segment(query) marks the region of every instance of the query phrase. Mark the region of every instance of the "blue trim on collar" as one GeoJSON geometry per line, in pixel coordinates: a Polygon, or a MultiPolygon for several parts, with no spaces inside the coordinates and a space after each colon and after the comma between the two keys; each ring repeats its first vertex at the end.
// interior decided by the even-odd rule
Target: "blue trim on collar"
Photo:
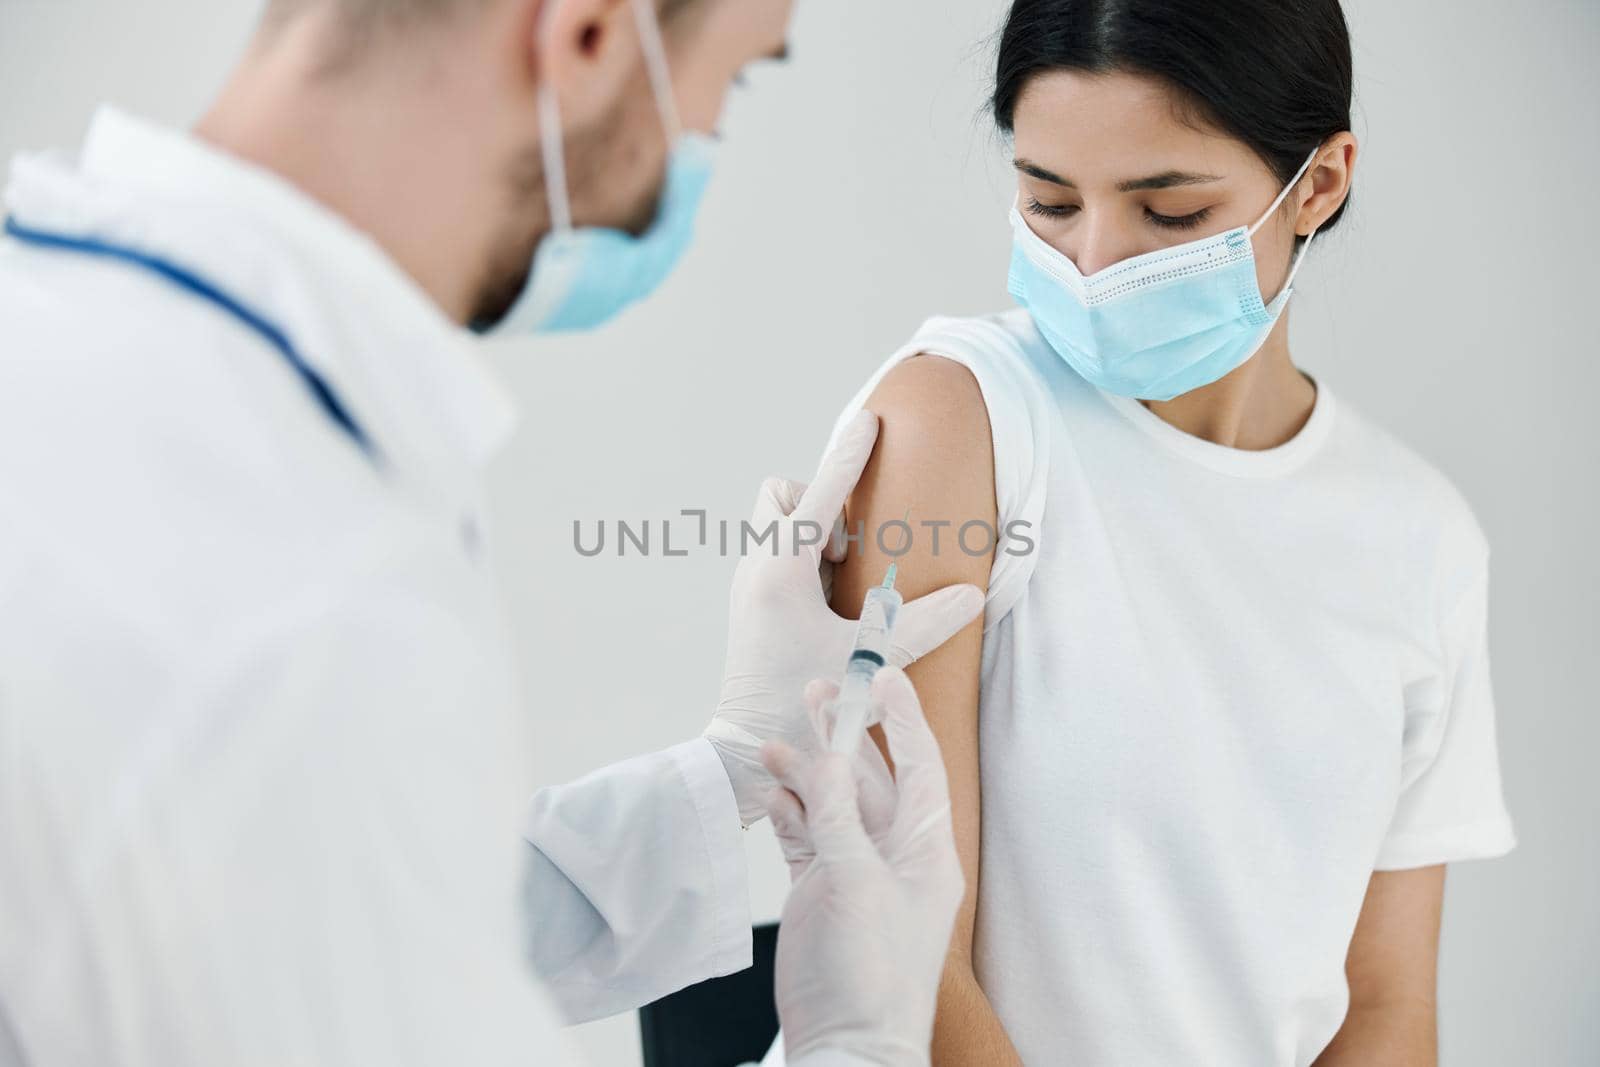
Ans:
{"type": "Polygon", "coordinates": [[[25,244],[115,260],[152,272],[178,287],[218,307],[254,332],[273,347],[301,380],[326,415],[375,463],[381,464],[380,456],[365,432],[329,383],[301,357],[286,334],[270,321],[198,275],[170,262],[134,249],[97,240],[29,228],[10,216],[4,222],[5,233],[25,244]]]}

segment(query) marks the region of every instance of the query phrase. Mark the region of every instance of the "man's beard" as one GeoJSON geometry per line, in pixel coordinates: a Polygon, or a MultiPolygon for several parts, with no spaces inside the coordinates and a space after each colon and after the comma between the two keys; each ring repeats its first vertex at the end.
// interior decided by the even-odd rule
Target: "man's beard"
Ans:
{"type": "MultiPolygon", "coordinates": [[[[534,261],[538,248],[551,229],[547,184],[540,147],[535,145],[527,148],[511,167],[507,179],[508,201],[517,211],[517,220],[505,225],[482,274],[469,323],[472,330],[484,334],[508,318],[531,281],[534,261]]],[[[590,130],[570,137],[562,147],[568,169],[569,196],[593,182],[639,171],[642,139],[626,128],[625,110],[620,101],[613,113],[590,130]]],[[[663,185],[659,179],[654,189],[629,210],[629,218],[620,228],[635,234],[643,233],[654,220],[663,185]]],[[[644,112],[645,121],[654,121],[654,106],[644,112]]]]}
{"type": "Polygon", "coordinates": [[[469,324],[474,331],[484,334],[498,325],[511,313],[531,279],[533,261],[539,245],[550,230],[547,186],[539,147],[533,146],[512,164],[506,184],[508,202],[518,208],[518,217],[501,226],[500,236],[491,250],[478,287],[469,324]]]}
{"type": "Polygon", "coordinates": [[[531,230],[520,235],[509,231],[491,253],[484,281],[480,284],[469,323],[471,330],[485,334],[504,321],[514,308],[531,280],[533,258],[548,228],[542,224],[536,224],[531,230]]]}

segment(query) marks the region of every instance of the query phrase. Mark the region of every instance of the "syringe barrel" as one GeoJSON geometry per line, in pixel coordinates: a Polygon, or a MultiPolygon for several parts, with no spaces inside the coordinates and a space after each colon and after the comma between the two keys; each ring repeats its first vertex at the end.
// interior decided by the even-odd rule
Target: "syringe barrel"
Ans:
{"type": "Polygon", "coordinates": [[[892,588],[876,586],[867,594],[839,694],[834,703],[835,714],[830,749],[850,755],[856,751],[871,720],[870,684],[877,671],[890,660],[893,626],[904,599],[892,588]]]}
{"type": "Polygon", "coordinates": [[[899,610],[903,602],[901,595],[894,589],[876,585],[867,594],[858,624],[849,667],[857,666],[858,661],[872,663],[873,671],[887,663],[890,655],[892,631],[899,610]]]}

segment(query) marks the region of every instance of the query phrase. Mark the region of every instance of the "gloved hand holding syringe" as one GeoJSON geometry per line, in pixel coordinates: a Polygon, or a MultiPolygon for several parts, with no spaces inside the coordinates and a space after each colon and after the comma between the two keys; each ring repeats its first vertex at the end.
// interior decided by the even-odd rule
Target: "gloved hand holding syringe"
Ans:
{"type": "Polygon", "coordinates": [[[832,751],[848,755],[857,752],[871,720],[871,684],[874,677],[889,659],[893,629],[903,598],[894,588],[897,571],[896,565],[890,564],[884,583],[869,590],[864,601],[853,644],[838,695],[833,704],[833,726],[829,746],[832,751]]]}

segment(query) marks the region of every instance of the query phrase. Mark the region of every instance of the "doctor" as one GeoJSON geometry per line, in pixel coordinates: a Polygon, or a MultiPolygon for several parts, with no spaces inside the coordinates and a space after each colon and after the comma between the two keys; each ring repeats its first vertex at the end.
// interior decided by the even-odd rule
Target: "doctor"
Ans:
{"type": "MultiPolygon", "coordinates": [[[[659,283],[687,242],[723,94],[745,63],[782,50],[788,0],[464,0],[270,0],[261,30],[223,93],[192,134],[165,130],[109,109],[96,117],[79,161],[27,156],[14,168],[0,248],[0,1064],[517,1064],[566,1062],[554,1015],[532,991],[525,956],[569,1021],[622,1010],[750,961],[741,829],[770,805],[796,880],[786,912],[776,994],[795,1063],[926,1063],[936,983],[959,892],[941,760],[902,672],[886,669],[877,684],[896,776],[866,744],[854,764],[817,754],[820,689],[805,680],[837,670],[852,627],[826,608],[813,529],[831,527],[876,438],[870,416],[847,433],[810,488],[770,480],[756,503],[755,525],[778,521],[784,552],[747,558],[735,577],[726,684],[705,736],[537,795],[515,839],[526,750],[481,535],[480,475],[513,423],[509,402],[482,367],[465,327],[547,330],[596,326],[659,283]]],[[[904,609],[903,660],[933,649],[982,610],[978,591],[961,586],[904,609]]]]}

